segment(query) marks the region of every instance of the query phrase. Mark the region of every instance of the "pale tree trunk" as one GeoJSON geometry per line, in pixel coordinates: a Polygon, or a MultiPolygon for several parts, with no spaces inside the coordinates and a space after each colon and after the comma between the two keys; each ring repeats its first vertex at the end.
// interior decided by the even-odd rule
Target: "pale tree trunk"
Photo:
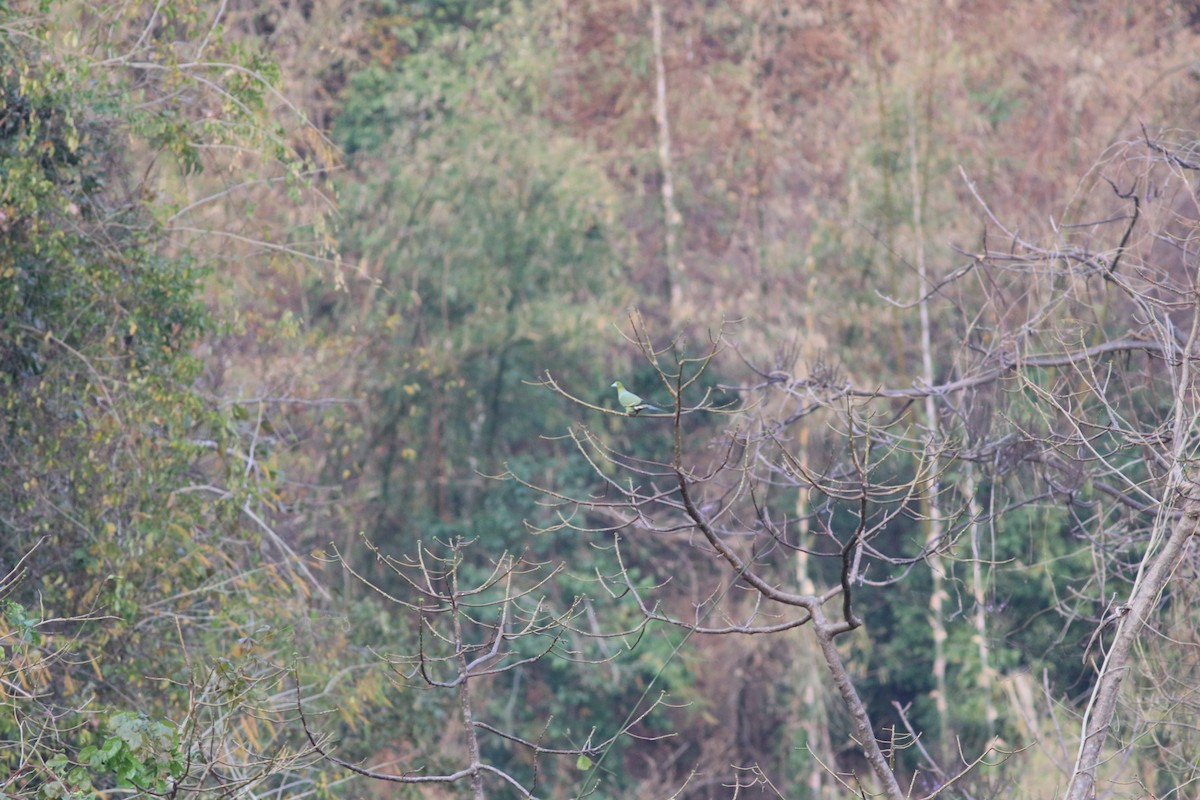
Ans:
{"type": "MultiPolygon", "coordinates": [[[[973,466],[968,465],[963,482],[963,491],[966,498],[971,521],[969,531],[972,559],[972,593],[975,606],[973,618],[979,658],[979,673],[977,684],[980,693],[984,699],[984,711],[989,741],[994,734],[998,713],[993,699],[994,677],[990,661],[990,649],[987,622],[987,597],[983,566],[984,560],[980,544],[980,534],[982,510],[977,494],[977,485],[973,466]]],[[[990,556],[986,561],[991,562],[990,556]]]]}
{"type": "Polygon", "coordinates": [[[652,42],[655,67],[656,89],[655,112],[658,134],[658,153],[661,176],[661,193],[664,221],[664,256],[666,264],[667,287],[672,325],[677,322],[682,298],[682,288],[680,284],[682,266],[678,256],[678,228],[680,216],[675,206],[671,140],[667,102],[667,91],[663,52],[663,14],[660,0],[651,0],[652,32],[652,42]]]}
{"type": "MultiPolygon", "coordinates": [[[[1096,797],[1097,770],[1103,760],[1102,751],[1115,715],[1121,683],[1130,669],[1130,655],[1141,631],[1148,621],[1178,563],[1188,541],[1200,532],[1200,485],[1189,481],[1172,489],[1184,492],[1183,515],[1170,527],[1165,543],[1158,552],[1152,546],[1142,562],[1143,571],[1135,582],[1127,603],[1114,611],[1118,616],[1115,638],[1105,657],[1082,723],[1082,737],[1080,747],[1065,798],[1069,800],[1091,800],[1096,797]]],[[[1175,507],[1169,501],[1165,506],[1175,507]]]]}
{"type": "MultiPolygon", "coordinates": [[[[880,169],[880,223],[879,238],[886,255],[882,254],[887,260],[886,280],[890,282],[887,290],[891,296],[900,296],[904,291],[900,284],[903,272],[897,268],[893,254],[897,253],[896,232],[899,223],[892,169],[880,169]]],[[[876,132],[878,147],[886,147],[891,135],[884,84],[885,74],[890,76],[892,68],[883,52],[883,44],[877,40],[871,46],[871,64],[878,131],[876,132]]],[[[893,313],[889,315],[893,333],[892,352],[898,374],[908,374],[908,360],[900,315],[893,313]]],[[[867,6],[871,11],[873,29],[882,30],[885,23],[877,17],[884,12],[879,4],[872,3],[867,6]]]]}
{"type": "Polygon", "coordinates": [[[481,752],[473,716],[472,699],[470,691],[471,681],[466,679],[469,674],[466,652],[466,644],[463,634],[461,612],[457,605],[458,600],[461,596],[458,590],[458,574],[456,569],[451,573],[452,603],[453,604],[451,617],[454,634],[455,657],[461,682],[458,688],[459,709],[465,733],[471,772],[470,778],[473,797],[477,800],[484,800],[485,796],[481,769],[481,752]]]}
{"type": "MultiPolygon", "coordinates": [[[[832,768],[835,756],[829,730],[830,721],[825,702],[826,692],[822,679],[819,651],[807,644],[798,644],[799,653],[793,668],[802,706],[797,716],[811,754],[827,767],[832,768]]],[[[811,543],[811,507],[809,490],[799,488],[795,505],[798,539],[802,546],[795,551],[795,585],[802,594],[815,595],[817,591],[809,569],[810,557],[807,548],[811,543]]],[[[815,263],[810,255],[805,264],[804,332],[801,338],[801,359],[812,364],[818,355],[815,345],[817,335],[814,316],[816,274],[815,263]]],[[[808,797],[820,800],[827,790],[839,794],[842,788],[829,780],[825,769],[809,768],[805,782],[808,797]]],[[[811,426],[800,426],[795,457],[807,469],[810,461],[811,426]]]]}
{"type": "MultiPolygon", "coordinates": [[[[939,723],[940,754],[945,755],[950,735],[946,675],[947,667],[945,651],[946,631],[943,606],[946,596],[943,560],[939,551],[944,530],[944,524],[939,503],[940,431],[935,398],[931,392],[924,397],[924,413],[929,445],[929,477],[923,497],[926,526],[925,548],[932,581],[929,602],[929,620],[933,642],[934,701],[939,723]]],[[[919,283],[920,342],[922,363],[922,378],[928,387],[935,384],[931,338],[930,299],[931,286],[925,255],[922,208],[923,202],[922,182],[919,169],[920,155],[917,138],[915,98],[913,99],[909,133],[912,204],[912,219],[915,241],[915,258],[919,283]]]]}
{"type": "MultiPolygon", "coordinates": [[[[833,747],[829,733],[829,719],[825,704],[825,690],[821,677],[822,673],[818,653],[806,644],[798,644],[799,653],[792,669],[801,700],[801,707],[797,716],[810,752],[825,765],[832,768],[834,761],[833,747]]],[[[805,549],[810,543],[810,513],[809,492],[802,487],[797,493],[795,512],[799,541],[803,544],[795,553],[795,585],[802,594],[816,594],[816,588],[809,571],[809,552],[805,549]]],[[[809,768],[805,782],[809,797],[820,800],[827,783],[825,769],[809,768]]],[[[806,331],[802,347],[802,357],[810,362],[814,356],[813,347],[814,332],[812,306],[805,309],[806,331]]],[[[805,467],[809,465],[810,426],[802,426],[799,431],[796,458],[805,467]]],[[[813,282],[810,274],[808,282],[810,302],[813,282]]]]}
{"type": "MultiPolygon", "coordinates": [[[[789,682],[795,693],[792,708],[791,734],[788,744],[791,748],[801,747],[800,741],[818,763],[806,764],[802,780],[806,797],[819,800],[832,792],[833,796],[841,796],[841,790],[827,773],[825,768],[834,769],[835,755],[829,728],[831,723],[827,703],[827,688],[823,679],[826,671],[814,639],[808,636],[806,631],[797,631],[796,644],[792,647],[793,661],[790,667],[789,682]]],[[[808,585],[812,585],[811,579],[807,579],[808,585]]]]}

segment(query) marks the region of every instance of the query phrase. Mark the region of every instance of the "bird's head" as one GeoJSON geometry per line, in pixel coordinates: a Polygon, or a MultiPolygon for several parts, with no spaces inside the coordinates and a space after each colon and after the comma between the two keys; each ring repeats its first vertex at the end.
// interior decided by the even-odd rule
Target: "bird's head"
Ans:
{"type": "Polygon", "coordinates": [[[612,388],[616,388],[619,390],[623,388],[623,383],[619,380],[615,380],[611,385],[612,388]]]}

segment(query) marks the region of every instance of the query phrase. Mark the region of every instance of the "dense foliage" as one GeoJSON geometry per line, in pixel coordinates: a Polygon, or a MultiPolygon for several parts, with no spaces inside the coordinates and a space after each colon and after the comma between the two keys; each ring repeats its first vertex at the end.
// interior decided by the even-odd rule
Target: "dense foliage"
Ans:
{"type": "MultiPolygon", "coordinates": [[[[1196,15],[1180,2],[939,6],[916,2],[678,3],[340,0],[124,3],[51,0],[0,5],[0,796],[372,796],[363,768],[403,778],[489,764],[438,794],[577,796],[721,797],[753,784],[785,797],[835,798],[871,785],[849,708],[838,698],[808,627],[752,636],[688,634],[687,627],[776,618],[699,536],[671,470],[683,462],[705,510],[722,509],[727,539],[776,588],[837,592],[854,532],[878,524],[854,598],[864,623],[837,643],[899,777],[925,792],[951,781],[929,766],[991,757],[952,784],[963,796],[1054,797],[1100,677],[1110,631],[1161,542],[1190,471],[1189,373],[1162,353],[1186,347],[1196,211],[1192,136],[1197,127],[1196,15]],[[616,378],[679,415],[622,415],[609,384],[616,378]],[[953,384],[1003,362],[1012,374],[937,396],[934,414],[912,390],[953,384]],[[1125,341],[1087,360],[1013,367],[1010,353],[1052,354],[1125,341]],[[862,465],[870,462],[871,503],[832,488],[862,465]],[[704,379],[673,399],[675,358],[704,379]]],[[[1173,723],[1193,708],[1194,669],[1175,643],[1194,640],[1193,555],[1181,556],[1138,671],[1130,674],[1108,779],[1165,795],[1196,780],[1191,733],[1173,723]]]]}
{"type": "MultiPolygon", "coordinates": [[[[308,612],[310,598],[324,591],[268,526],[275,487],[268,467],[270,442],[197,388],[203,365],[194,348],[216,329],[201,296],[205,279],[226,266],[173,241],[155,195],[180,177],[201,171],[205,146],[258,146],[256,121],[266,78],[226,74],[226,85],[204,84],[232,102],[224,129],[197,118],[179,98],[203,94],[185,80],[166,85],[94,60],[87,46],[129,44],[118,25],[60,45],[53,17],[9,17],[0,44],[0,89],[5,99],[0,138],[0,348],[3,437],[0,446],[0,562],[8,573],[2,586],[6,611],[0,633],[6,652],[0,780],[5,796],[84,797],[115,789],[198,794],[272,782],[279,770],[305,764],[295,756],[279,758],[278,747],[298,747],[301,734],[277,724],[287,694],[293,635],[303,631],[315,647],[339,646],[308,612]]],[[[203,20],[171,12],[163,21],[186,30],[203,20]]],[[[169,28],[154,33],[165,54],[169,28]]],[[[241,69],[257,75],[253,58],[241,69]]],[[[133,47],[127,60],[146,56],[133,47]]]]}

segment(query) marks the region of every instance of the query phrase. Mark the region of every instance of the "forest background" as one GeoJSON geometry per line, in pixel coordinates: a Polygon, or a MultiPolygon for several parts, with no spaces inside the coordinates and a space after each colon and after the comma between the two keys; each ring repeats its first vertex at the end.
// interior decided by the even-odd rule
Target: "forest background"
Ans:
{"type": "Polygon", "coordinates": [[[0,603],[0,795],[15,797],[1096,797],[1186,797],[1195,795],[1200,632],[1197,603],[1197,265],[1200,8],[1195,2],[736,2],[222,0],[0,2],[0,603]],[[617,379],[665,410],[626,414],[610,384],[617,379]]]}

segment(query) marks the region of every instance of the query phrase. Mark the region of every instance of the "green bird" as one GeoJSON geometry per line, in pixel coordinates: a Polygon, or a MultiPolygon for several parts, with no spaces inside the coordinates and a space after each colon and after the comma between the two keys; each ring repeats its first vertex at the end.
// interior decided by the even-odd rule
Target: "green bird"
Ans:
{"type": "Polygon", "coordinates": [[[645,402],[642,398],[626,389],[621,380],[616,380],[611,386],[617,389],[617,395],[619,403],[624,409],[627,415],[634,416],[646,409],[662,412],[667,410],[645,402]]]}

